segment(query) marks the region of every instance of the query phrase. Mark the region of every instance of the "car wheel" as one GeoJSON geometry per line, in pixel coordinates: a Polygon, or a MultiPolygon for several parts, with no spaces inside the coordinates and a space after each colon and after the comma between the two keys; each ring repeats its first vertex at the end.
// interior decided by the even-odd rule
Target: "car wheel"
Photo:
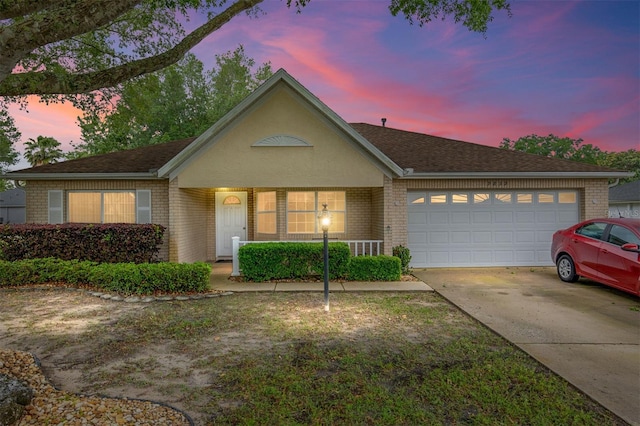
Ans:
{"type": "Polygon", "coordinates": [[[557,261],[557,271],[558,275],[562,281],[569,282],[574,282],[578,280],[579,276],[576,274],[574,262],[570,256],[565,254],[559,257],[557,261]]]}

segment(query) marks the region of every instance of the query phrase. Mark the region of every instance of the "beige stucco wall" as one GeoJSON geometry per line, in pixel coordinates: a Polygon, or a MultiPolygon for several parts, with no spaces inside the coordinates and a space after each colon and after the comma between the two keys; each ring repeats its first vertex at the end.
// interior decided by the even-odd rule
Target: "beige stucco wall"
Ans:
{"type": "MultiPolygon", "coordinates": [[[[33,180],[27,182],[25,187],[27,204],[26,215],[26,223],[48,223],[48,190],[138,190],[151,190],[151,205],[152,222],[167,227],[164,237],[164,243],[161,248],[159,255],[161,259],[169,259],[169,247],[168,242],[170,238],[168,198],[168,182],[164,180],[75,180],[43,181],[33,180]]],[[[65,196],[64,214],[66,221],[67,203],[67,197],[65,196]]]]}
{"type": "Polygon", "coordinates": [[[305,104],[300,102],[285,87],[278,89],[229,128],[217,141],[181,170],[178,175],[180,187],[379,187],[383,185],[383,173],[348,142],[327,120],[320,117],[305,104]],[[252,144],[275,135],[289,135],[303,140],[313,146],[277,147],[256,147],[252,144]]]}

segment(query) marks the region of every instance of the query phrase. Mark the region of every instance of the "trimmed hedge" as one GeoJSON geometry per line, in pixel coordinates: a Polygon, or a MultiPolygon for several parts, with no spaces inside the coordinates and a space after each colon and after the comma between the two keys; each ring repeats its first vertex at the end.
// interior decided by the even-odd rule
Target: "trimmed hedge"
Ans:
{"type": "Polygon", "coordinates": [[[32,259],[11,262],[5,261],[0,261],[0,287],[17,286],[32,284],[61,283],[74,285],[83,284],[123,294],[139,294],[195,292],[207,291],[210,282],[211,266],[205,263],[182,264],[165,262],[140,264],[128,263],[105,263],[99,264],[94,262],[73,260],[67,261],[54,258],[32,259]]]}
{"type": "MultiPolygon", "coordinates": [[[[238,257],[243,276],[250,281],[266,281],[274,279],[302,279],[317,275],[322,275],[324,271],[323,243],[303,243],[278,242],[270,243],[248,244],[240,247],[238,257]]],[[[329,254],[329,274],[331,279],[343,278],[347,275],[350,256],[350,250],[348,244],[341,242],[330,242],[328,246],[329,254]]]]}
{"type": "Polygon", "coordinates": [[[381,255],[377,256],[360,256],[352,257],[350,261],[349,268],[348,279],[355,281],[399,281],[401,278],[402,267],[401,266],[401,261],[398,257],[392,256],[381,255]]]}
{"type": "Polygon", "coordinates": [[[42,258],[57,258],[65,260],[85,260],[103,263],[120,263],[124,262],[145,263],[156,261],[163,239],[165,227],[153,224],[62,224],[58,225],[40,224],[9,224],[0,226],[0,259],[11,261],[42,258]]]}

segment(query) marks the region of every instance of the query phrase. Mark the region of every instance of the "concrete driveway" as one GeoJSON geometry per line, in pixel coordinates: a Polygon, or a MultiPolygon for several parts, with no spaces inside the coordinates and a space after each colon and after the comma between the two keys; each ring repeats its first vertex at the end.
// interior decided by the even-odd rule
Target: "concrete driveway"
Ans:
{"type": "Polygon", "coordinates": [[[414,270],[414,275],[461,309],[513,343],[607,408],[631,424],[640,426],[640,299],[589,281],[581,280],[577,283],[569,284],[559,281],[554,268],[436,268],[414,270]]]}

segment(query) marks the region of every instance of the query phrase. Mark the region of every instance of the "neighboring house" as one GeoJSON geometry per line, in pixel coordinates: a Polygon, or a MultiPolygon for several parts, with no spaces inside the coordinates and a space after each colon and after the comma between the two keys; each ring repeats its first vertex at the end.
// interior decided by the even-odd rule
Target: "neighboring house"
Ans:
{"type": "Polygon", "coordinates": [[[581,163],[559,160],[363,123],[349,124],[284,71],[280,69],[265,83],[199,137],[126,151],[46,165],[9,173],[8,178],[26,181],[28,222],[46,223],[81,222],[154,222],[168,227],[161,256],[172,261],[187,262],[230,258],[232,235],[244,240],[318,240],[322,235],[316,220],[323,203],[327,203],[333,220],[329,238],[343,240],[381,240],[383,253],[390,254],[396,244],[410,247],[413,267],[537,265],[551,265],[549,251],[552,232],[577,221],[607,214],[608,180],[630,174],[581,163]]]}
{"type": "Polygon", "coordinates": [[[625,184],[614,186],[609,189],[609,217],[619,217],[640,218],[640,180],[631,182],[625,184]]]}
{"type": "Polygon", "coordinates": [[[8,190],[0,193],[0,224],[19,223],[25,223],[26,219],[26,195],[24,190],[19,188],[8,190]]]}

